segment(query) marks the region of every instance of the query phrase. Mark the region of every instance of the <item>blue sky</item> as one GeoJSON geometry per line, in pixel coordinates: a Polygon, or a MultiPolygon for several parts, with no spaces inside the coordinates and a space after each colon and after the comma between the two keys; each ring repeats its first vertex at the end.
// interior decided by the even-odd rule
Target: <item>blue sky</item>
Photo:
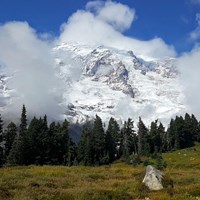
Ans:
{"type": "MultiPolygon", "coordinates": [[[[186,51],[190,51],[200,40],[200,36],[191,40],[190,33],[197,29],[198,25],[196,18],[197,13],[200,13],[200,0],[126,0],[116,1],[135,9],[135,16],[132,24],[133,25],[122,34],[142,40],[149,40],[158,37],[163,39],[168,44],[174,46],[177,53],[179,54],[186,51]]],[[[84,9],[85,5],[90,1],[82,0],[40,0],[1,0],[0,7],[0,23],[3,24],[9,21],[27,21],[31,27],[32,27],[39,33],[47,32],[56,36],[60,34],[60,26],[74,13],[79,9],[84,9]]]]}

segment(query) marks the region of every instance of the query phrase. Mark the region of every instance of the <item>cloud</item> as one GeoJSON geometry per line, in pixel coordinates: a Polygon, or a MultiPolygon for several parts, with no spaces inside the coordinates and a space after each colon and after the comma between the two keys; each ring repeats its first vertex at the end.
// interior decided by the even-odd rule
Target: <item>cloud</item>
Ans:
{"type": "MultiPolygon", "coordinates": [[[[29,114],[36,115],[42,115],[46,114],[52,118],[58,118],[58,114],[61,114],[60,109],[53,93],[56,87],[58,82],[55,76],[53,68],[54,61],[51,52],[50,53],[51,48],[50,44],[41,40],[36,33],[36,31],[29,26],[27,22],[10,22],[0,26],[0,62],[4,64],[8,71],[8,75],[13,76],[8,82],[8,87],[12,89],[15,88],[15,92],[13,92],[14,97],[5,111],[7,113],[9,113],[13,116],[13,113],[18,114],[21,112],[22,104],[26,105],[29,114]]],[[[14,116],[16,119],[16,114],[14,116]]]]}
{"type": "Polygon", "coordinates": [[[196,15],[196,19],[197,25],[196,29],[190,33],[190,39],[194,41],[198,41],[196,40],[200,39],[200,13],[197,13],[196,15]]]}
{"type": "Polygon", "coordinates": [[[121,99],[118,103],[116,107],[115,114],[115,115],[121,119],[126,120],[127,120],[127,116],[131,117],[136,117],[140,116],[145,119],[150,119],[154,120],[155,116],[156,107],[154,105],[148,104],[144,105],[140,107],[140,105],[133,105],[133,99],[131,97],[128,97],[121,99]],[[130,106],[127,106],[128,105],[130,106]]]}
{"type": "Polygon", "coordinates": [[[90,12],[94,11],[97,18],[106,22],[112,26],[112,27],[121,32],[125,31],[125,30],[129,29],[135,17],[135,10],[130,8],[127,6],[120,3],[113,2],[111,1],[107,1],[104,3],[101,1],[91,1],[93,2],[88,2],[86,6],[86,10],[90,12]]]}
{"type": "Polygon", "coordinates": [[[94,1],[87,4],[85,10],[79,10],[70,17],[67,22],[62,25],[61,28],[60,42],[75,42],[97,46],[102,45],[129,50],[133,50],[136,55],[141,56],[141,55],[150,58],[157,58],[172,57],[177,56],[173,46],[168,45],[160,38],[154,38],[148,41],[143,41],[123,35],[122,32],[130,28],[135,16],[135,10],[131,9],[127,6],[113,1],[94,1]]]}
{"type": "Polygon", "coordinates": [[[186,103],[191,110],[190,111],[196,115],[200,117],[200,103],[199,105],[200,99],[200,95],[199,90],[200,80],[199,76],[200,72],[199,60],[200,56],[200,47],[198,46],[197,46],[189,53],[187,53],[180,57],[178,60],[177,64],[180,71],[181,80],[180,80],[183,87],[184,92],[186,99],[185,98],[186,103]]]}
{"type": "Polygon", "coordinates": [[[200,6],[200,0],[191,0],[192,5],[193,4],[197,4],[198,5],[199,4],[200,6]]]}

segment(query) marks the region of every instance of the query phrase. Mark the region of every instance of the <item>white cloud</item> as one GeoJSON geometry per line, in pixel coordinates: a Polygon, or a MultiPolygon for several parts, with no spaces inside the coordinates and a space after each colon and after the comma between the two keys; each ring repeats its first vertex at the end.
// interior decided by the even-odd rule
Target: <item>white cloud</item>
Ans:
{"type": "MultiPolygon", "coordinates": [[[[154,105],[148,104],[147,104],[142,107],[133,106],[133,99],[130,97],[126,97],[119,101],[116,107],[115,114],[115,115],[121,119],[125,120],[123,121],[127,120],[127,116],[137,117],[139,116],[145,119],[150,119],[154,120],[155,116],[156,107],[154,105]]],[[[149,120],[148,123],[150,122],[149,120]]]]}
{"type": "Polygon", "coordinates": [[[185,54],[179,58],[178,59],[178,67],[181,73],[181,81],[184,91],[184,93],[186,97],[186,102],[189,108],[191,108],[191,112],[200,117],[200,103],[199,105],[200,99],[200,95],[199,91],[200,79],[199,77],[200,73],[200,67],[199,63],[200,53],[200,47],[196,46],[190,53],[185,54]]]}
{"type": "Polygon", "coordinates": [[[129,50],[133,50],[136,55],[142,55],[151,58],[155,58],[172,57],[176,55],[176,53],[173,46],[168,45],[160,38],[155,38],[151,40],[147,41],[143,41],[136,39],[124,36],[121,32],[129,28],[131,25],[135,15],[135,11],[126,6],[122,4],[111,1],[104,3],[101,1],[97,1],[93,2],[89,2],[86,7],[86,10],[79,10],[70,17],[67,23],[63,24],[61,28],[61,32],[60,39],[61,42],[75,42],[88,44],[93,45],[102,45],[129,50]]]}
{"type": "Polygon", "coordinates": [[[51,48],[47,42],[44,42],[40,39],[38,37],[35,31],[25,22],[9,22],[4,25],[0,26],[0,62],[4,64],[7,68],[9,74],[12,75],[14,74],[13,78],[8,82],[8,88],[16,88],[15,97],[12,103],[7,108],[6,113],[10,112],[13,117],[13,113],[19,114],[21,112],[22,104],[26,105],[29,114],[40,115],[48,114],[47,115],[53,118],[57,118],[60,111],[57,102],[55,101],[55,97],[52,93],[57,84],[57,80],[54,73],[53,68],[53,58],[50,51],[51,48]]]}
{"type": "Polygon", "coordinates": [[[194,41],[198,40],[199,38],[200,40],[200,13],[197,13],[196,16],[197,26],[195,30],[190,33],[190,39],[194,41]]]}
{"type": "Polygon", "coordinates": [[[191,0],[191,3],[196,4],[200,4],[200,0],[191,0]]]}
{"type": "Polygon", "coordinates": [[[131,9],[127,6],[120,3],[116,3],[111,1],[107,1],[104,3],[101,1],[93,1],[87,3],[86,8],[89,11],[95,11],[95,13],[96,17],[110,24],[117,30],[121,32],[125,31],[125,30],[129,29],[135,17],[135,10],[133,9],[131,9]]]}

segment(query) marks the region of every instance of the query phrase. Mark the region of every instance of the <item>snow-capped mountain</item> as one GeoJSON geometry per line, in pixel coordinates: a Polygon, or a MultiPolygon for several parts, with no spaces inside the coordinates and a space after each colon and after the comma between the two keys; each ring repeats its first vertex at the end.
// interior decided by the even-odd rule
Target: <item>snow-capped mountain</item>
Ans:
{"type": "Polygon", "coordinates": [[[179,80],[179,74],[175,65],[175,59],[170,58],[163,60],[147,60],[138,57],[131,51],[118,50],[102,46],[94,48],[86,45],[70,44],[62,44],[53,48],[53,53],[55,57],[55,69],[57,76],[65,81],[65,89],[63,93],[63,98],[62,105],[67,105],[65,112],[69,120],[74,122],[78,121],[81,122],[94,117],[97,113],[103,120],[107,120],[112,116],[119,120],[125,120],[129,117],[136,120],[140,116],[145,120],[149,122],[158,118],[163,121],[168,120],[174,115],[185,111],[186,107],[183,103],[183,94],[179,80]]]}
{"type": "MultiPolygon", "coordinates": [[[[54,58],[54,68],[57,78],[62,81],[63,88],[61,89],[62,93],[62,97],[58,99],[58,104],[62,106],[63,116],[72,122],[79,122],[81,123],[93,118],[97,113],[104,121],[108,121],[111,116],[115,118],[119,121],[127,120],[129,117],[137,121],[140,115],[144,121],[149,122],[156,119],[159,119],[164,122],[168,123],[170,118],[175,115],[186,111],[186,106],[183,102],[184,97],[181,86],[179,82],[179,73],[175,67],[176,60],[171,58],[163,60],[151,60],[139,58],[131,51],[119,50],[102,46],[97,47],[93,47],[85,45],[75,44],[65,44],[56,45],[52,50],[54,58]]],[[[6,67],[0,67],[2,69],[0,73],[0,109],[3,110],[11,104],[13,98],[20,94],[14,89],[7,86],[7,81],[16,75],[9,76],[5,75],[6,67]]]]}

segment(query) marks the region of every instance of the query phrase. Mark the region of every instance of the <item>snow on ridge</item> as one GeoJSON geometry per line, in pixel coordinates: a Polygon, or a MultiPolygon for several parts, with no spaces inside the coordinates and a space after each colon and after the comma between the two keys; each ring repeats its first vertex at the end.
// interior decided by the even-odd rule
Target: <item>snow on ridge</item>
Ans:
{"type": "Polygon", "coordinates": [[[126,120],[130,117],[136,120],[140,115],[145,121],[149,122],[158,118],[164,121],[169,119],[176,114],[186,111],[186,108],[183,102],[184,97],[182,91],[178,78],[178,72],[175,66],[175,59],[171,58],[160,60],[145,60],[136,56],[132,51],[118,50],[104,46],[92,47],[86,45],[70,44],[63,44],[53,49],[56,56],[63,65],[62,66],[57,63],[57,68],[62,68],[61,72],[62,78],[68,76],[66,69],[68,66],[61,62],[65,59],[67,52],[70,52],[73,56],[72,60],[78,60],[82,63],[78,67],[81,72],[79,79],[72,82],[70,90],[64,93],[66,104],[72,105],[73,116],[69,119],[76,122],[79,118],[81,115],[81,121],[92,118],[97,114],[106,120],[112,116],[119,120],[126,120]]]}
{"type": "MultiPolygon", "coordinates": [[[[63,107],[63,118],[67,118],[72,122],[78,122],[82,123],[93,118],[97,113],[105,122],[111,117],[115,118],[119,121],[127,120],[130,116],[134,121],[138,121],[138,117],[141,116],[145,122],[149,123],[157,118],[167,123],[170,118],[175,115],[186,111],[186,107],[184,104],[184,97],[181,86],[179,82],[179,74],[176,68],[176,60],[172,58],[162,60],[146,58],[142,56],[135,55],[133,51],[129,50],[120,50],[113,48],[102,46],[94,46],[82,45],[75,43],[63,43],[52,48],[52,53],[54,57],[55,65],[54,69],[57,77],[63,81],[62,95],[62,99],[57,102],[63,107]]],[[[0,74],[0,108],[1,110],[10,104],[12,100],[12,95],[15,88],[8,89],[6,84],[8,78],[2,71],[0,74]]]]}

